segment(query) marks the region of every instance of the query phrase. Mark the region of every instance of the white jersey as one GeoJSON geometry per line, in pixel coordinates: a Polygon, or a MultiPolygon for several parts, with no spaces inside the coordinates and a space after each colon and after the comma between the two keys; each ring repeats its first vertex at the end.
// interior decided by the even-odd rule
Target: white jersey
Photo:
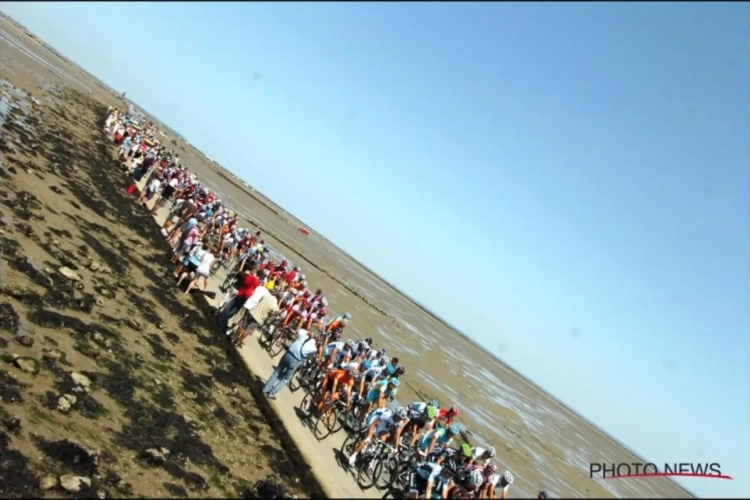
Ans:
{"type": "Polygon", "coordinates": [[[371,414],[368,418],[367,423],[368,428],[377,420],[387,420],[392,418],[393,414],[393,410],[386,408],[379,409],[371,413],[371,414]]]}
{"type": "Polygon", "coordinates": [[[378,378],[385,368],[385,366],[383,366],[377,365],[379,366],[375,366],[371,367],[366,373],[366,376],[374,378],[378,378]]]}
{"type": "Polygon", "coordinates": [[[326,356],[330,356],[333,352],[335,350],[339,352],[342,350],[345,345],[346,344],[342,341],[334,341],[336,342],[332,342],[328,343],[325,349],[324,354],[326,356]]]}

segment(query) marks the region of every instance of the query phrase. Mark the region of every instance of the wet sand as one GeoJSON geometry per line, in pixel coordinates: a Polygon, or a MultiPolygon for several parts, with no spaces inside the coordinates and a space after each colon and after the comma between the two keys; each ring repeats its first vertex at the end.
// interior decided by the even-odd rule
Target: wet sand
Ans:
{"type": "MultiPolygon", "coordinates": [[[[354,315],[353,337],[371,336],[376,344],[385,346],[400,357],[409,371],[399,397],[404,402],[436,397],[445,404],[456,402],[462,408],[462,422],[473,434],[472,441],[492,443],[498,450],[498,462],[516,475],[511,497],[531,497],[541,488],[562,497],[649,497],[688,498],[689,494],[667,479],[632,480],[618,483],[591,480],[588,476],[588,462],[616,462],[637,460],[628,451],[496,359],[429,314],[318,235],[303,236],[297,229],[303,224],[257,192],[249,190],[194,149],[178,140],[177,150],[186,163],[222,195],[225,200],[268,234],[267,240],[281,253],[302,266],[309,282],[325,291],[335,312],[351,311],[354,315]],[[473,373],[461,372],[462,366],[477,366],[473,373]]],[[[54,76],[67,86],[86,92],[80,82],[92,89],[91,97],[109,105],[117,101],[81,70],[51,54],[35,41],[24,39],[24,46],[71,77],[54,76]]],[[[32,73],[47,71],[53,79],[52,72],[42,65],[29,63],[32,73]]],[[[31,84],[31,93],[41,95],[45,92],[43,84],[31,84]]],[[[13,29],[4,21],[1,28],[9,33],[13,29]]],[[[117,223],[127,224],[123,215],[117,215],[117,223]]],[[[8,80],[25,78],[18,74],[7,76],[8,80]]]]}

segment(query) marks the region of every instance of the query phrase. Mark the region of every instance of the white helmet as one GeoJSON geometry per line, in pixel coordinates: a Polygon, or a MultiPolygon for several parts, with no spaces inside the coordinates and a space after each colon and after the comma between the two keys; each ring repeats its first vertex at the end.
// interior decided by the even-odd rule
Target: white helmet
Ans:
{"type": "Polygon", "coordinates": [[[514,478],[513,474],[509,471],[505,471],[505,472],[502,478],[504,482],[506,482],[508,484],[512,484],[514,480],[514,478]]]}

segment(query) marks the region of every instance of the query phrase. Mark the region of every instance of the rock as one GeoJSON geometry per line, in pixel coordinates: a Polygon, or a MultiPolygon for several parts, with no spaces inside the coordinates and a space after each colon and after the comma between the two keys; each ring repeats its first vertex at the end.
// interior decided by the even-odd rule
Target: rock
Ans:
{"type": "Polygon", "coordinates": [[[93,260],[89,266],[89,268],[90,270],[95,272],[101,268],[102,266],[101,264],[93,260]]]}
{"type": "Polygon", "coordinates": [[[52,489],[56,487],[58,483],[58,479],[54,476],[45,476],[40,478],[39,485],[40,490],[45,491],[52,489]]]}
{"type": "Polygon", "coordinates": [[[152,381],[154,381],[154,384],[158,386],[162,384],[162,382],[158,379],[156,378],[152,381]]]}
{"type": "Polygon", "coordinates": [[[157,329],[162,330],[166,327],[165,326],[163,323],[159,322],[155,325],[157,329]]]}
{"type": "Polygon", "coordinates": [[[104,300],[100,297],[96,296],[98,297],[95,297],[94,301],[97,306],[104,306],[104,300]]]}
{"type": "Polygon", "coordinates": [[[90,379],[84,375],[77,372],[70,372],[70,376],[74,383],[84,388],[90,387],[91,383],[90,379]]]}
{"type": "Polygon", "coordinates": [[[61,396],[69,402],[71,406],[76,404],[77,400],[77,398],[75,395],[69,394],[68,394],[61,396]]]}
{"type": "Polygon", "coordinates": [[[96,495],[99,499],[106,499],[106,492],[103,490],[97,490],[96,495]]]}
{"type": "Polygon", "coordinates": [[[34,344],[34,339],[31,337],[27,335],[23,335],[15,337],[16,342],[17,342],[21,345],[28,348],[32,347],[34,344]]]}
{"type": "Polygon", "coordinates": [[[91,487],[91,479],[79,476],[69,475],[64,475],[60,477],[60,486],[67,491],[71,493],[79,493],[83,487],[91,487]]]}
{"type": "Polygon", "coordinates": [[[60,397],[58,400],[57,408],[60,412],[64,413],[68,413],[69,412],[71,408],[71,404],[69,400],[65,397],[60,397]]]}
{"type": "Polygon", "coordinates": [[[136,320],[130,318],[126,318],[124,321],[125,324],[134,330],[140,332],[142,331],[142,327],[140,323],[136,320]]]}
{"type": "Polygon", "coordinates": [[[81,280],[81,277],[74,271],[68,267],[64,266],[58,268],[58,272],[62,275],[68,279],[72,281],[77,282],[81,280]]]}
{"type": "Polygon", "coordinates": [[[39,372],[40,367],[38,361],[33,358],[25,357],[16,357],[14,361],[15,366],[21,370],[27,373],[31,373],[35,374],[39,372]]]}
{"type": "Polygon", "coordinates": [[[66,360],[66,354],[58,349],[44,349],[43,358],[54,361],[61,360],[66,360]]]}
{"type": "Polygon", "coordinates": [[[162,464],[166,461],[166,457],[169,455],[170,451],[165,448],[161,447],[159,448],[153,448],[145,450],[143,454],[146,459],[153,464],[158,465],[162,464]]]}

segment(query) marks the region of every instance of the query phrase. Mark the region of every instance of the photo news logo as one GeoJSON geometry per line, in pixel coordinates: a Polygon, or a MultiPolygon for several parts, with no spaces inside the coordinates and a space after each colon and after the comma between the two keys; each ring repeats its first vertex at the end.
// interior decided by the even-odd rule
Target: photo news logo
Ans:
{"type": "Polygon", "coordinates": [[[637,478],[662,477],[685,477],[732,480],[731,476],[724,474],[719,463],[697,463],[693,462],[679,463],[665,463],[660,469],[656,464],[639,462],[626,463],[591,463],[589,469],[590,478],[603,480],[637,478]]]}

